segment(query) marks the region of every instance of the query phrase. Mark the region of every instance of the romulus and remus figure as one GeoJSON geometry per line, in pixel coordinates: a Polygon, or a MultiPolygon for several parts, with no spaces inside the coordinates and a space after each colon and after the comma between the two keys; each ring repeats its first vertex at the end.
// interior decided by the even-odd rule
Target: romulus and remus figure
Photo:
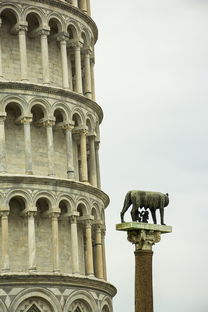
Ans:
{"type": "Polygon", "coordinates": [[[165,225],[164,220],[164,207],[168,206],[169,202],[169,198],[168,193],[164,194],[165,193],[137,190],[132,190],[127,193],[125,197],[124,204],[123,208],[121,212],[121,223],[125,222],[124,219],[124,214],[132,204],[131,216],[133,221],[145,222],[147,223],[148,218],[148,214],[146,210],[149,209],[151,213],[154,224],[157,224],[156,214],[156,210],[159,209],[160,211],[160,215],[161,225],[165,225]]]}

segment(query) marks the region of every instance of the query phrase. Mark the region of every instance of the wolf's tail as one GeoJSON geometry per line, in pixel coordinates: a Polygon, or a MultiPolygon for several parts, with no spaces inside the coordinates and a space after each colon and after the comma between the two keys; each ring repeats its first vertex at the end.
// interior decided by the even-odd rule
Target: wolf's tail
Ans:
{"type": "Polygon", "coordinates": [[[125,198],[123,208],[120,214],[121,216],[121,221],[123,224],[124,220],[124,215],[125,213],[128,209],[132,203],[131,198],[131,191],[130,191],[126,194],[125,198]]]}

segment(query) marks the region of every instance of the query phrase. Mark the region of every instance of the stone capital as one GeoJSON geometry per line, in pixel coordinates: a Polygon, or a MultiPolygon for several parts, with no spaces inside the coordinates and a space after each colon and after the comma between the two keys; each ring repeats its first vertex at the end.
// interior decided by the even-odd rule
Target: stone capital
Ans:
{"type": "Polygon", "coordinates": [[[0,210],[0,217],[3,218],[8,218],[9,214],[9,210],[0,210]]]}
{"type": "Polygon", "coordinates": [[[20,116],[16,121],[16,123],[27,124],[31,123],[32,121],[32,116],[20,116]]]}
{"type": "Polygon", "coordinates": [[[78,134],[79,135],[83,134],[87,135],[88,129],[85,127],[81,126],[79,127],[75,127],[73,130],[73,134],[78,134]]]}
{"type": "Polygon", "coordinates": [[[135,245],[136,250],[152,250],[152,246],[156,243],[160,242],[161,238],[160,236],[160,232],[148,230],[139,230],[137,231],[128,231],[128,235],[127,238],[131,243],[135,245]]]}
{"type": "Polygon", "coordinates": [[[15,25],[14,25],[11,30],[12,35],[13,34],[16,34],[20,32],[26,32],[28,29],[28,23],[21,24],[19,23],[15,25]]]}
{"type": "Polygon", "coordinates": [[[25,212],[25,214],[28,218],[32,218],[33,216],[33,218],[37,215],[37,211],[31,210],[29,210],[25,212]]]}
{"type": "Polygon", "coordinates": [[[0,123],[4,123],[4,122],[6,119],[7,114],[5,113],[1,113],[0,116],[0,123]]]}
{"type": "Polygon", "coordinates": [[[65,42],[69,40],[69,34],[66,32],[60,32],[59,34],[58,32],[57,39],[58,42],[65,41],[65,42]]]}
{"type": "Polygon", "coordinates": [[[83,46],[83,42],[78,40],[70,39],[68,43],[69,47],[73,47],[72,48],[80,50],[83,46]]]}
{"type": "Polygon", "coordinates": [[[45,120],[47,119],[41,121],[42,126],[47,127],[53,127],[55,124],[55,120],[45,120]]]}

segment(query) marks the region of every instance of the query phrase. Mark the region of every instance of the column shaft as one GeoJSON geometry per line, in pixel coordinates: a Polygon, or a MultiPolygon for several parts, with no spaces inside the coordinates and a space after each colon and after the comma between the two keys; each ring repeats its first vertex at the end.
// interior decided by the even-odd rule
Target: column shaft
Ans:
{"type": "Polygon", "coordinates": [[[103,279],[104,275],[103,274],[103,258],[102,247],[101,230],[100,226],[96,226],[95,241],[95,252],[96,256],[95,265],[95,273],[97,278],[103,279]]]}
{"type": "Polygon", "coordinates": [[[103,275],[105,280],[107,280],[107,275],[106,262],[106,258],[105,243],[105,232],[103,229],[102,234],[102,245],[103,261],[103,275]]]}
{"type": "Polygon", "coordinates": [[[95,90],[95,86],[94,71],[94,62],[91,58],[91,68],[90,66],[91,70],[91,81],[92,95],[92,100],[95,101],[96,101],[95,90]]]}
{"type": "Polygon", "coordinates": [[[97,180],[97,187],[100,188],[101,188],[100,172],[100,168],[99,157],[99,142],[96,142],[95,148],[96,160],[96,164],[97,180]]]}
{"type": "Polygon", "coordinates": [[[60,40],[61,57],[62,67],[62,82],[63,88],[69,88],[69,84],[68,69],[67,55],[66,40],[60,40]]]}
{"type": "Polygon", "coordinates": [[[82,80],[82,76],[81,61],[81,50],[80,45],[76,45],[75,48],[75,72],[76,76],[75,87],[75,91],[78,93],[83,94],[82,80]]]}
{"type": "Polygon", "coordinates": [[[2,21],[0,18],[0,79],[4,78],[3,77],[3,73],[2,62],[2,32],[1,27],[2,21]]]}
{"type": "Polygon", "coordinates": [[[30,123],[32,120],[28,119],[30,120],[23,119],[22,122],[24,127],[24,131],[25,149],[25,172],[28,174],[32,174],[32,155],[31,140],[30,123]]]}
{"type": "Polygon", "coordinates": [[[95,146],[95,136],[91,136],[89,137],[90,153],[90,165],[89,176],[89,180],[90,184],[96,187],[97,187],[97,180],[96,163],[95,146]]]}
{"type": "Polygon", "coordinates": [[[43,83],[48,84],[50,83],[49,72],[49,65],[48,48],[48,40],[47,38],[49,34],[49,31],[47,30],[41,30],[40,34],[41,40],[41,45],[42,63],[43,79],[43,83]]]}
{"type": "Polygon", "coordinates": [[[53,271],[55,272],[59,272],[59,247],[58,230],[58,215],[60,215],[56,213],[52,213],[51,220],[52,218],[52,237],[53,255],[53,271]]]}
{"type": "Polygon", "coordinates": [[[86,14],[87,12],[87,5],[86,0],[80,0],[80,6],[82,7],[80,7],[86,14]]]}
{"type": "Polygon", "coordinates": [[[87,0],[87,12],[90,17],[91,15],[91,11],[90,0],[87,0]]]}
{"type": "Polygon", "coordinates": [[[72,70],[71,57],[69,51],[68,54],[68,68],[69,82],[69,89],[73,91],[73,83],[72,70]]]}
{"type": "Polygon", "coordinates": [[[78,0],[72,0],[72,4],[73,6],[78,7],[78,0]]]}
{"type": "Polygon", "coordinates": [[[48,161],[49,171],[48,175],[52,176],[55,175],[54,166],[54,153],[53,136],[53,130],[52,125],[53,127],[53,122],[51,121],[46,121],[45,124],[47,133],[47,137],[48,153],[48,161]]]}
{"type": "Polygon", "coordinates": [[[73,151],[73,147],[72,134],[72,127],[68,126],[65,131],[66,135],[66,141],[67,159],[67,178],[69,179],[73,179],[75,178],[74,171],[73,151]]]}
{"type": "Polygon", "coordinates": [[[72,216],[71,219],[71,244],[72,262],[72,273],[75,274],[79,274],[79,263],[78,248],[79,250],[78,243],[77,226],[77,220],[75,216],[72,216]]]}
{"type": "Polygon", "coordinates": [[[27,80],[27,57],[26,40],[26,35],[27,27],[25,26],[20,25],[17,30],[18,30],[19,38],[19,42],[20,58],[21,76],[21,80],[27,80]]]}
{"type": "Polygon", "coordinates": [[[85,66],[84,83],[84,92],[85,96],[91,99],[92,97],[92,93],[91,78],[90,57],[90,53],[88,49],[85,52],[84,60],[85,66]]]}
{"type": "Polygon", "coordinates": [[[85,226],[86,226],[85,239],[87,240],[85,241],[86,245],[86,275],[94,275],[93,262],[93,254],[92,241],[92,237],[91,222],[89,221],[88,220],[85,226]]]}
{"type": "Polygon", "coordinates": [[[1,212],[1,218],[2,236],[2,271],[8,271],[9,269],[9,252],[8,254],[9,246],[9,237],[8,220],[8,216],[9,212],[5,211],[6,212],[1,212]]]}
{"type": "Polygon", "coordinates": [[[29,270],[31,271],[35,271],[36,269],[36,247],[35,230],[35,222],[34,220],[35,212],[28,212],[28,242],[29,260],[29,270]]]}
{"type": "Polygon", "coordinates": [[[135,253],[135,312],[153,312],[153,300],[152,279],[152,258],[153,252],[150,250],[136,250],[135,253]]]}
{"type": "Polygon", "coordinates": [[[84,182],[88,182],[88,178],[87,161],[87,154],[86,137],[86,131],[82,130],[80,136],[80,144],[81,160],[81,181],[84,182]]]}
{"type": "Polygon", "coordinates": [[[6,150],[5,133],[5,124],[4,124],[6,116],[0,116],[0,173],[8,172],[7,171],[6,154],[6,150]]]}

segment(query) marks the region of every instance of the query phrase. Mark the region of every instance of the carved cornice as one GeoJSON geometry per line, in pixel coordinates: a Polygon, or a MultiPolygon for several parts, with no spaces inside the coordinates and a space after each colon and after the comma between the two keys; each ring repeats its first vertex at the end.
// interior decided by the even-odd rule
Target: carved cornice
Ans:
{"type": "Polygon", "coordinates": [[[61,96],[75,100],[85,105],[97,113],[99,119],[99,123],[101,123],[103,119],[103,112],[101,107],[95,102],[85,97],[84,96],[69,90],[64,89],[53,86],[48,86],[36,84],[20,82],[5,81],[1,81],[0,84],[0,92],[1,94],[1,90],[9,89],[18,90],[47,93],[49,94],[61,96]]]}
{"type": "Polygon", "coordinates": [[[88,193],[97,197],[103,202],[106,208],[109,204],[110,200],[107,194],[106,194],[102,191],[90,185],[85,184],[77,181],[68,180],[66,179],[62,179],[54,177],[25,175],[17,175],[3,174],[1,175],[0,176],[0,186],[2,187],[4,183],[6,184],[11,183],[15,185],[25,184],[40,185],[48,185],[58,187],[65,187],[69,189],[71,188],[72,189],[87,193],[88,193]]]}
{"type": "Polygon", "coordinates": [[[107,282],[96,279],[90,278],[83,276],[84,277],[70,276],[65,276],[62,274],[59,276],[55,276],[52,274],[47,274],[39,276],[38,273],[33,275],[25,274],[23,277],[22,271],[20,274],[8,273],[0,274],[1,278],[0,279],[0,286],[23,286],[27,285],[31,287],[40,287],[40,285],[47,285],[47,287],[57,287],[61,286],[77,288],[79,289],[82,288],[98,291],[103,293],[111,297],[115,296],[117,292],[116,288],[111,284],[107,282]]]}

